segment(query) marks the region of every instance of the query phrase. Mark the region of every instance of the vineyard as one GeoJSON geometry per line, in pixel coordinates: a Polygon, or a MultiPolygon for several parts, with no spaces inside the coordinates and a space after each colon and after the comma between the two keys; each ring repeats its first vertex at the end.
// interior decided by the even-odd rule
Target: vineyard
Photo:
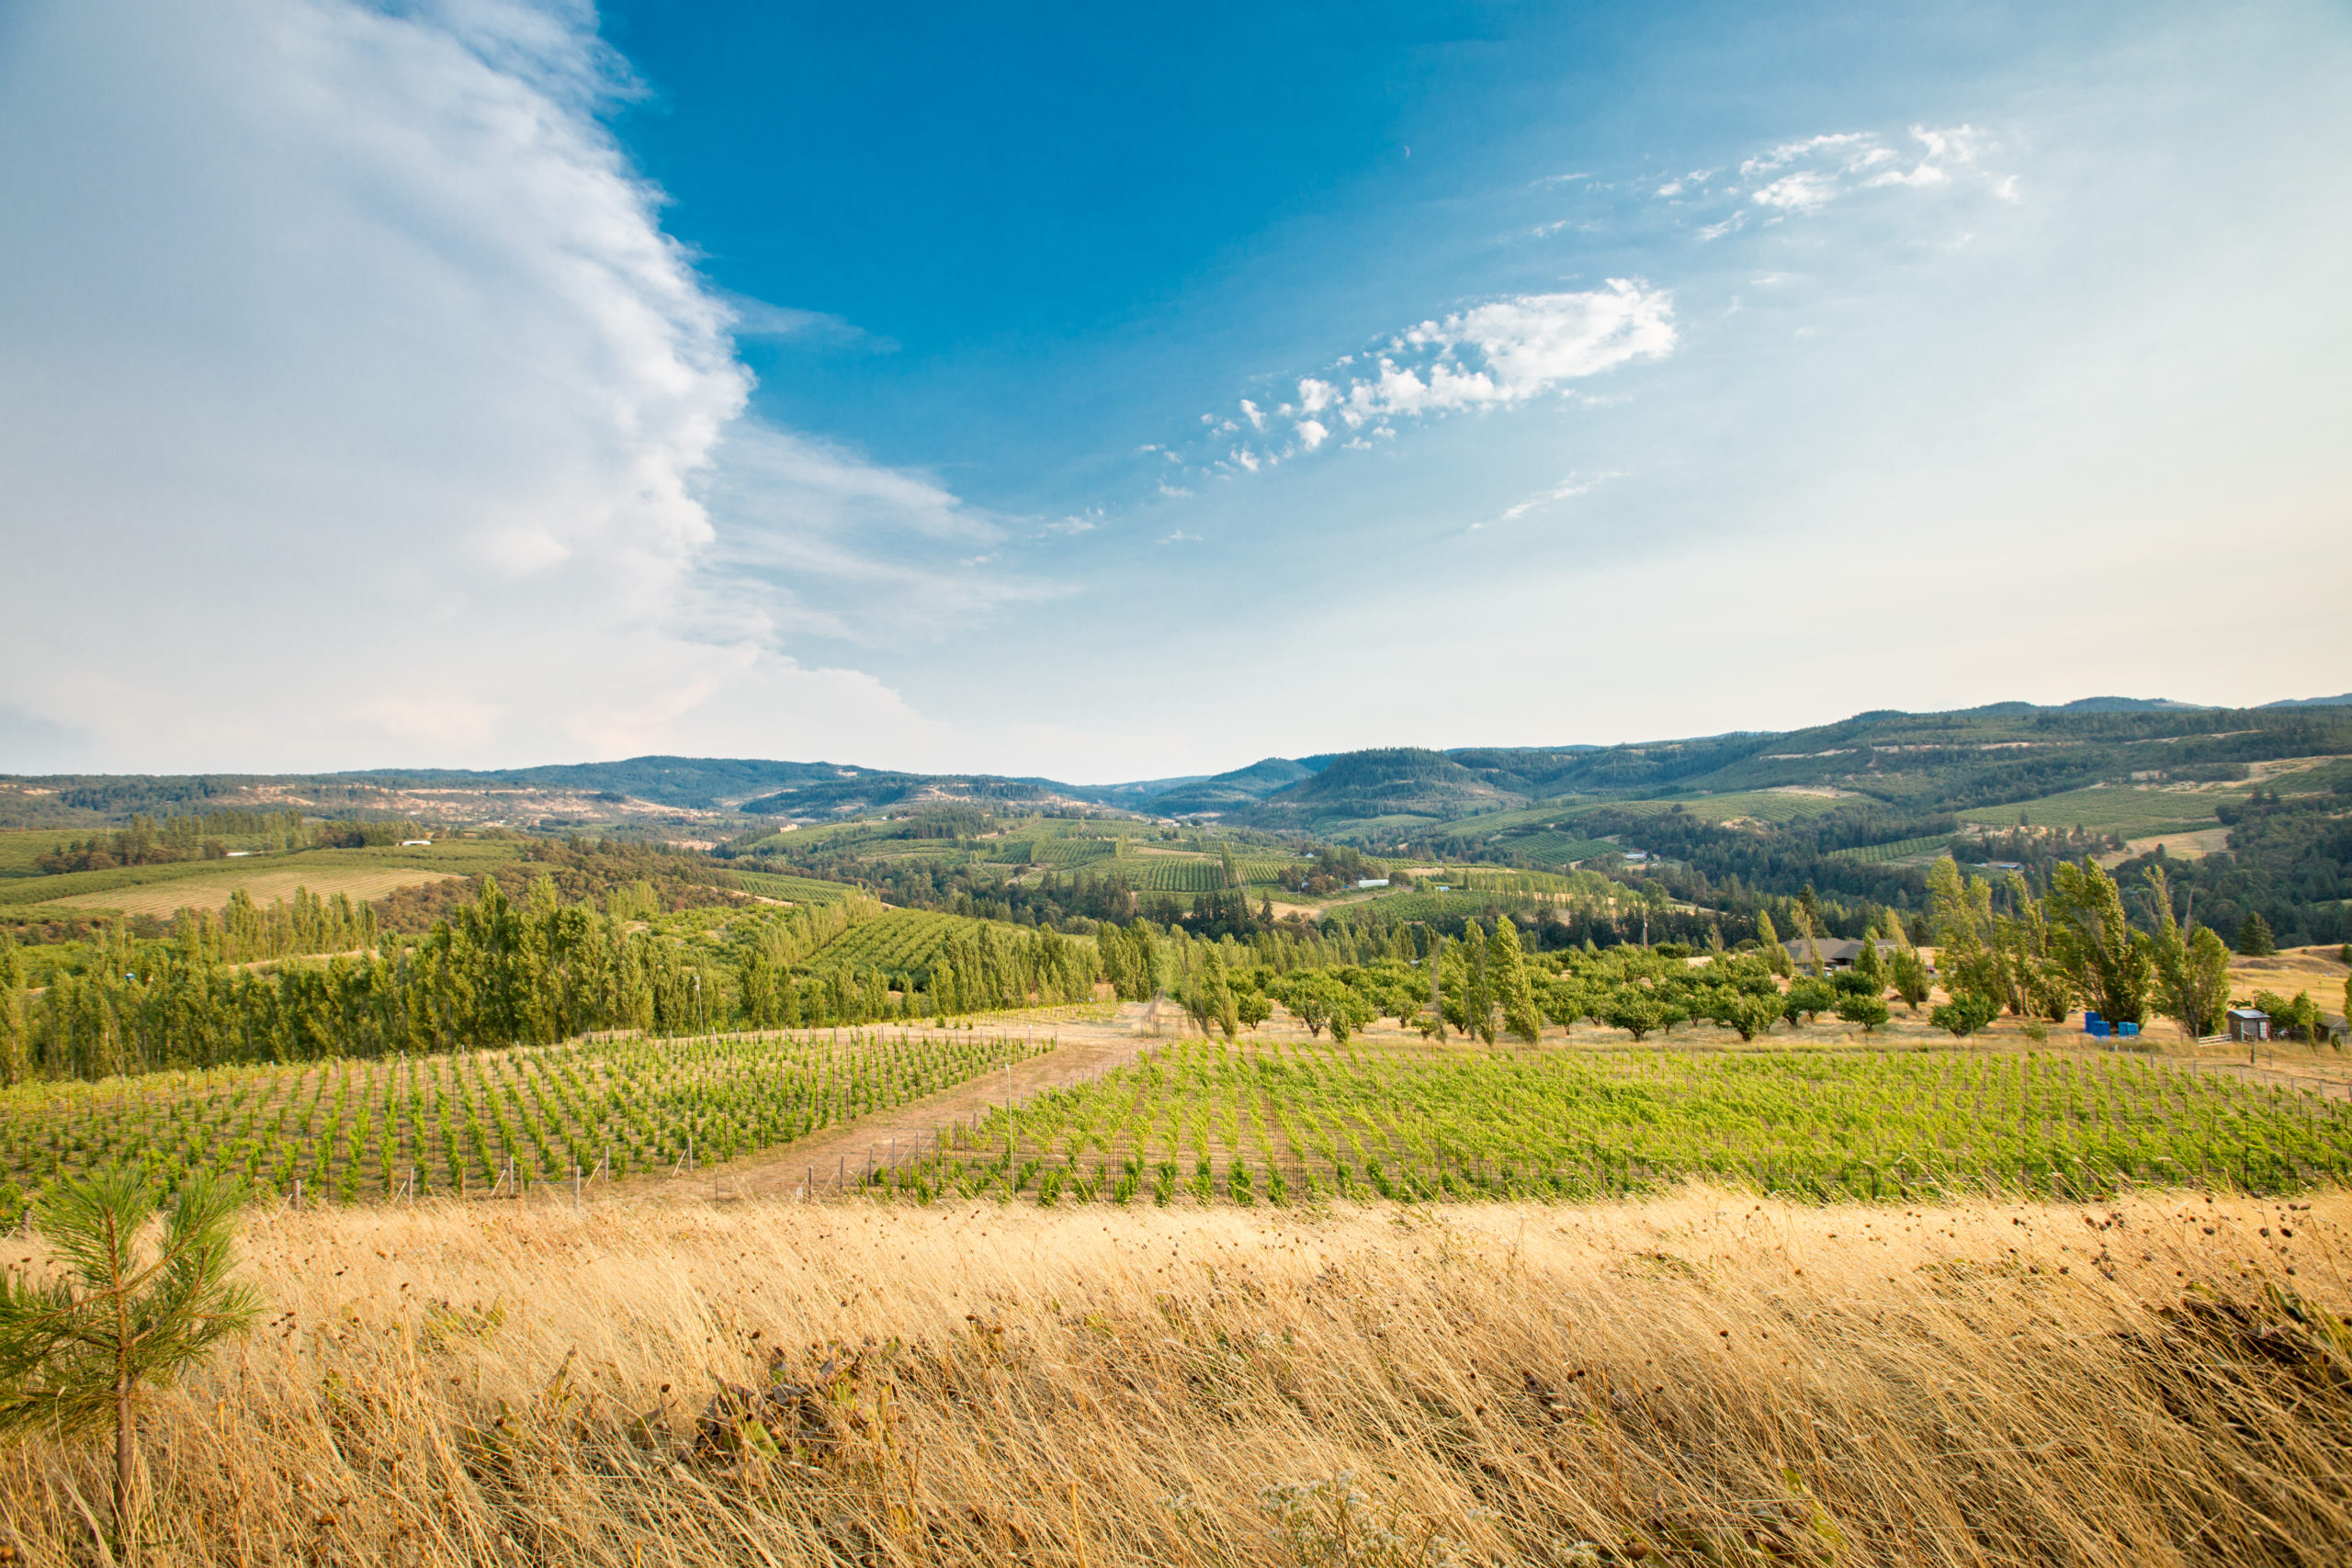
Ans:
{"type": "Polygon", "coordinates": [[[2018,826],[2111,831],[2129,836],[2213,825],[2216,807],[2244,800],[2242,793],[2109,786],[2080,789],[2021,803],[1961,812],[1962,822],[2002,829],[2018,826]]]}
{"type": "Polygon", "coordinates": [[[1137,891],[1193,894],[1220,890],[1225,885],[1225,870],[1219,861],[1157,855],[1133,858],[1123,864],[1137,891]]]}
{"type": "Polygon", "coordinates": [[[979,932],[987,923],[975,919],[934,911],[893,909],[853,927],[818,951],[808,962],[819,970],[850,967],[876,969],[888,974],[911,974],[927,969],[957,936],[979,932]]]}
{"type": "Polygon", "coordinates": [[[1641,816],[1663,815],[1677,808],[1703,821],[1718,823],[1742,818],[1777,824],[1834,811],[1846,797],[1830,794],[1768,789],[1696,797],[1682,800],[1614,801],[1605,805],[1611,811],[1641,816]]]}
{"type": "Polygon", "coordinates": [[[673,1168],[692,1148],[696,1164],[718,1164],[921,1098],[1055,1044],[967,1030],[944,1033],[857,1031],[658,1039],[633,1036],[498,1051],[155,1074],[104,1083],[40,1083],[0,1092],[0,1213],[19,1213],[29,1193],[54,1178],[115,1160],[130,1163],[166,1189],[197,1168],[240,1174],[262,1195],[291,1195],[299,1179],[309,1195],[339,1199],[490,1191],[508,1173],[526,1183],[605,1169],[614,1178],[673,1168]]]}
{"type": "Polygon", "coordinates": [[[1577,862],[1620,852],[1622,846],[1609,840],[1588,838],[1572,832],[1553,829],[1540,833],[1510,839],[1501,846],[1544,864],[1566,866],[1577,862]]]}
{"type": "Polygon", "coordinates": [[[2352,1107],[2128,1058],[1941,1052],[1709,1055],[1636,1051],[1499,1054],[1371,1046],[1182,1042],[1089,1085],[1043,1095],[1012,1113],[997,1112],[959,1147],[899,1172],[901,1188],[1007,1196],[1256,1201],[1317,1197],[1600,1199],[1658,1190],[1690,1177],[1812,1200],[1901,1199],[1985,1191],[2086,1199],[2134,1182],[2217,1184],[2273,1192],[2352,1173],[2352,1107]]]}
{"type": "Polygon", "coordinates": [[[730,874],[736,885],[745,891],[757,896],[799,903],[830,903],[842,901],[855,896],[860,890],[854,885],[772,873],[735,871],[730,874]]]}
{"type": "Polygon", "coordinates": [[[1879,844],[1828,851],[1828,858],[1851,861],[1871,864],[1883,863],[1915,857],[1930,856],[1944,850],[1951,841],[1951,836],[1938,834],[1913,838],[1879,844]]]}
{"type": "Polygon", "coordinates": [[[1118,846],[1109,840],[1066,840],[1057,836],[1055,840],[1031,840],[1020,859],[1039,865],[1064,867],[1069,865],[1087,865],[1088,861],[1110,861],[1118,846]]]}

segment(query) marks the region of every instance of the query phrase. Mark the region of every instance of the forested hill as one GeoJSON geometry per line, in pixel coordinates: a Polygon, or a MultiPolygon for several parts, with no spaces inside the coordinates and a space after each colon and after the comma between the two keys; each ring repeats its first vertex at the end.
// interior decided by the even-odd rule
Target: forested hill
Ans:
{"type": "Polygon", "coordinates": [[[1551,800],[1698,796],[1799,786],[1849,791],[1913,810],[1947,810],[2021,800],[2140,774],[2182,781],[2244,776],[2242,769],[2288,758],[2352,754],[2352,704],[2321,699],[2246,710],[2198,709],[2141,699],[2093,698],[2055,709],[2014,703],[1950,714],[1873,713],[1801,731],[1741,733],[1614,746],[1378,750],[1294,759],[1272,757],[1220,775],[1081,785],[1038,777],[900,773],[844,763],[649,756],[616,761],[484,771],[411,769],[305,775],[86,775],[0,778],[0,826],[92,826],[220,808],[296,808],[324,817],[418,812],[471,795],[479,816],[512,811],[517,826],[593,826],[614,807],[635,805],[681,812],[816,819],[953,803],[1041,808],[1098,807],[1166,816],[1215,813],[1235,824],[1319,832],[1387,818],[1434,823],[1551,800]]]}

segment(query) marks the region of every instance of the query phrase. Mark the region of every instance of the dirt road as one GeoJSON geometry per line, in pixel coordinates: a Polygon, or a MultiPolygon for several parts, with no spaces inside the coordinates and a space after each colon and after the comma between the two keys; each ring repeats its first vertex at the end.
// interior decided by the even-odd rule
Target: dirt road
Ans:
{"type": "Polygon", "coordinates": [[[797,1195],[813,1180],[819,1195],[856,1185],[870,1156],[876,1168],[887,1167],[894,1151],[905,1159],[932,1147],[940,1130],[980,1117],[1008,1102],[1026,1100],[1046,1090],[1091,1079],[1132,1061],[1146,1049],[1176,1037],[1190,1022],[1170,1004],[1163,1004],[1156,1028],[1144,1003],[1128,1003],[1106,1024],[1064,1024],[1038,1030],[1058,1041],[1057,1049],[891,1111],[863,1117],[853,1125],[808,1137],[775,1153],[746,1157],[712,1173],[712,1184],[720,1195],[797,1195]]]}

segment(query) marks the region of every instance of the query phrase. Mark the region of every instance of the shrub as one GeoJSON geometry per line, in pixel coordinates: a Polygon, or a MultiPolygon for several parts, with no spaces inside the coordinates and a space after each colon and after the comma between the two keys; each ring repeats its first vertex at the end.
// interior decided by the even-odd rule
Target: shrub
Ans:
{"type": "Polygon", "coordinates": [[[1957,1037],[1964,1037],[1984,1027],[1998,1015],[2001,1006],[1993,999],[1975,993],[1962,992],[1953,996],[1951,1001],[1931,1010],[1930,1021],[1936,1027],[1947,1030],[1957,1037]]]}
{"type": "Polygon", "coordinates": [[[1837,1006],[1837,1014],[1842,1021],[1861,1025],[1867,1032],[1886,1022],[1890,1016],[1890,1010],[1884,1001],[1875,995],[1849,995],[1837,1006]]]}

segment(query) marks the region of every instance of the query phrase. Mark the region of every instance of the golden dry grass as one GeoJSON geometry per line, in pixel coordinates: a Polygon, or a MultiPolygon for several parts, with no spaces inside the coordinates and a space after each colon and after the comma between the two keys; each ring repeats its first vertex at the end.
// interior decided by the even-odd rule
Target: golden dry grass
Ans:
{"type": "Polygon", "coordinates": [[[470,871],[440,871],[417,865],[385,869],[313,867],[256,873],[232,872],[123,887],[51,900],[27,907],[33,915],[58,908],[100,908],[130,914],[169,917],[184,907],[220,910],[241,886],[257,903],[266,906],[274,899],[290,900],[300,887],[323,899],[343,892],[356,903],[383,897],[395,891],[470,874],[470,871]]]}
{"type": "MultiPolygon", "coordinates": [[[[2310,1205],[2156,1194],[2109,1207],[1803,1208],[1697,1189],[1645,1206],[1324,1212],[645,1204],[507,1213],[489,1204],[254,1216],[245,1256],[274,1298],[267,1326],[151,1409],[148,1562],[572,1564],[831,1563],[1242,1564],[1619,1562],[1996,1564],[2340,1563],[2352,1554],[2352,1349],[2308,1303],[2345,1311],[2350,1197],[2319,1193],[2310,1205]],[[697,1434],[715,1387],[776,1379],[808,1387],[762,1407],[766,1425],[697,1434]],[[1354,1472],[1336,1493],[1266,1492],[1354,1472]]],[[[80,1498],[104,1495],[94,1456],[36,1443],[0,1456],[0,1519],[32,1562],[96,1562],[80,1498]]]]}

